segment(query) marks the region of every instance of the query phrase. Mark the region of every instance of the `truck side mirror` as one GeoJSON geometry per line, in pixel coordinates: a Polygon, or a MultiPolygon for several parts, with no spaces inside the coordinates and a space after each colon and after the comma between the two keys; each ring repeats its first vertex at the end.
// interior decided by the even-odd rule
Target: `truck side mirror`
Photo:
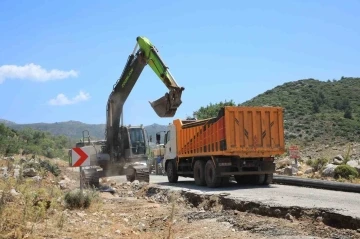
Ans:
{"type": "Polygon", "coordinates": [[[160,144],[161,139],[161,135],[158,133],[156,133],[156,144],[160,144]]]}

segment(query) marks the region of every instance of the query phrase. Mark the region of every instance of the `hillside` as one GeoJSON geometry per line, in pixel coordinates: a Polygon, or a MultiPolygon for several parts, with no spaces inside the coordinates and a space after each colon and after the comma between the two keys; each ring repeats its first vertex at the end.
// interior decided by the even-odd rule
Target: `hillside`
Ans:
{"type": "Polygon", "coordinates": [[[261,106],[280,106],[284,107],[286,140],[306,145],[314,142],[319,143],[332,145],[352,141],[360,141],[360,78],[343,77],[339,80],[325,81],[321,81],[313,79],[305,79],[286,83],[265,92],[245,102],[238,104],[232,100],[227,102],[221,102],[214,104],[210,104],[194,112],[199,119],[211,117],[215,117],[220,107],[226,105],[261,106]]]}
{"type": "Polygon", "coordinates": [[[322,81],[311,79],[300,80],[283,84],[259,95],[250,100],[243,103],[240,105],[253,106],[260,106],[264,105],[277,106],[281,106],[285,108],[285,120],[286,138],[289,140],[297,140],[307,143],[314,141],[330,144],[348,141],[360,141],[360,78],[348,78],[342,77],[340,80],[322,81]]]}
{"type": "MultiPolygon", "coordinates": [[[[285,108],[285,129],[286,139],[298,143],[308,144],[314,142],[326,144],[336,144],[351,141],[360,141],[360,78],[343,77],[339,80],[325,81],[321,81],[313,79],[305,79],[286,83],[269,90],[243,103],[236,103],[232,100],[227,102],[212,103],[194,112],[199,119],[216,116],[219,108],[225,105],[264,106],[264,105],[275,106],[281,106],[285,108]]],[[[13,122],[4,120],[0,120],[13,129],[23,129],[27,127],[48,132],[55,135],[64,135],[73,139],[79,140],[82,136],[82,130],[89,130],[92,137],[101,140],[104,136],[105,124],[86,124],[81,122],[75,121],[52,123],[17,124],[13,122]]],[[[154,140],[156,132],[167,130],[165,125],[154,124],[145,127],[149,136],[151,135],[154,140]]]]}
{"type": "MultiPolygon", "coordinates": [[[[63,135],[74,140],[78,140],[82,138],[82,134],[83,130],[88,130],[92,138],[97,139],[103,139],[105,130],[105,124],[88,124],[77,121],[73,121],[50,123],[43,123],[21,124],[17,124],[13,122],[2,119],[0,119],[0,123],[4,123],[7,126],[13,129],[17,130],[21,130],[27,128],[31,128],[35,130],[39,130],[43,131],[48,132],[54,135],[63,135]]],[[[166,126],[155,124],[153,124],[145,127],[150,137],[150,134],[155,141],[155,136],[157,132],[166,130],[166,126]]]]}
{"type": "Polygon", "coordinates": [[[71,142],[64,136],[54,136],[47,132],[44,132],[31,129],[15,130],[5,126],[3,123],[0,123],[0,155],[10,156],[20,154],[26,155],[30,154],[41,155],[50,158],[57,158],[55,157],[64,158],[66,155],[66,150],[71,142]]]}

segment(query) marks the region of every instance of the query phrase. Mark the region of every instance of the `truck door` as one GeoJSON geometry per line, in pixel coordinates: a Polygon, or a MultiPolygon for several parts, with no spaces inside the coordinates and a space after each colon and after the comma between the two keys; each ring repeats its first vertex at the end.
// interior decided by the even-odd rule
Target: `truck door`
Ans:
{"type": "Polygon", "coordinates": [[[164,139],[165,146],[165,150],[164,161],[168,159],[174,159],[176,156],[177,151],[176,142],[176,134],[175,127],[174,125],[170,125],[164,139]]]}

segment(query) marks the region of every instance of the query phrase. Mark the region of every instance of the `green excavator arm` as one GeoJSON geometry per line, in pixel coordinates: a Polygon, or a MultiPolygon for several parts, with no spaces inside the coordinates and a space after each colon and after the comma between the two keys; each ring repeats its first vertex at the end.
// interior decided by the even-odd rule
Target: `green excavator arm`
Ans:
{"type": "Polygon", "coordinates": [[[156,47],[152,44],[148,38],[139,36],[136,40],[137,40],[137,44],[143,53],[143,58],[155,73],[159,77],[169,90],[169,93],[157,100],[150,103],[152,107],[159,117],[173,117],[181,103],[181,94],[185,87],[179,87],[174,78],[170,73],[169,69],[161,58],[156,47]]]}
{"type": "Polygon", "coordinates": [[[169,89],[170,90],[173,88],[178,88],[178,86],[175,80],[171,74],[170,73],[168,68],[162,60],[155,46],[151,43],[149,39],[145,37],[137,37],[137,42],[139,46],[143,51],[148,64],[155,73],[163,82],[169,89]]]}

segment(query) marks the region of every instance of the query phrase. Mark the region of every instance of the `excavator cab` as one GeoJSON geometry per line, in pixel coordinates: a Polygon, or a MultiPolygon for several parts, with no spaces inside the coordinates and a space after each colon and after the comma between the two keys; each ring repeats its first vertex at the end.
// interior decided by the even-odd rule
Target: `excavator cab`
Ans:
{"type": "Polygon", "coordinates": [[[166,117],[172,117],[176,114],[177,109],[181,104],[182,103],[181,98],[182,92],[184,89],[184,87],[177,87],[179,88],[174,88],[172,89],[162,97],[155,101],[149,103],[154,110],[158,116],[163,118],[166,117]]]}
{"type": "Polygon", "coordinates": [[[145,138],[144,129],[141,127],[137,127],[135,128],[129,128],[129,136],[131,148],[131,153],[134,155],[142,155],[146,154],[146,144],[147,142],[145,138]]]}

